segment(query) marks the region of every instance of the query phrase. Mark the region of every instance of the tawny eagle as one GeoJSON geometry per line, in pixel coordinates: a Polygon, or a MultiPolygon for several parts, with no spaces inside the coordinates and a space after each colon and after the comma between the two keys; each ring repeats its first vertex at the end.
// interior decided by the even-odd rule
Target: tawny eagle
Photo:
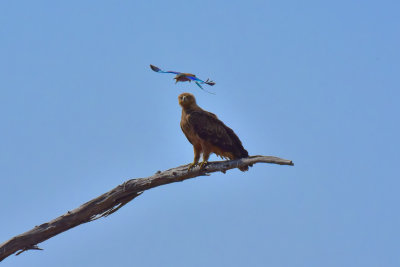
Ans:
{"type": "MultiPolygon", "coordinates": [[[[243,146],[240,140],[233,130],[227,126],[214,114],[204,110],[197,105],[195,98],[191,93],[184,93],[179,95],[178,99],[179,103],[182,108],[182,115],[180,125],[182,130],[189,142],[193,145],[194,153],[194,161],[189,166],[189,170],[193,167],[197,165],[201,154],[203,154],[203,160],[200,164],[200,169],[206,165],[211,153],[214,153],[222,158],[237,159],[248,157],[249,155],[247,151],[243,146]]],[[[248,170],[248,166],[240,167],[240,170],[244,171],[248,170]]]]}

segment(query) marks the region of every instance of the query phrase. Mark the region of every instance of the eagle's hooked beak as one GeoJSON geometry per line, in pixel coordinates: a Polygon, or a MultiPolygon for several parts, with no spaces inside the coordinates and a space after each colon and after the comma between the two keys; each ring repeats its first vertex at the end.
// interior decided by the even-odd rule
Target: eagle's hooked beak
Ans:
{"type": "Polygon", "coordinates": [[[182,96],[182,102],[186,102],[185,101],[186,96],[182,96]]]}

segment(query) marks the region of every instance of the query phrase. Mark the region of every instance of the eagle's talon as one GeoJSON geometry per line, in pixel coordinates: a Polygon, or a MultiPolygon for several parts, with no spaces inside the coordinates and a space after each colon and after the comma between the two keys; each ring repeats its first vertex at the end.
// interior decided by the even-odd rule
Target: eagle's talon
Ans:
{"type": "Polygon", "coordinates": [[[189,164],[188,171],[189,171],[196,166],[197,166],[198,163],[196,162],[192,162],[194,163],[189,164]]]}
{"type": "Polygon", "coordinates": [[[200,169],[203,169],[208,163],[208,161],[202,161],[199,165],[200,169]]]}

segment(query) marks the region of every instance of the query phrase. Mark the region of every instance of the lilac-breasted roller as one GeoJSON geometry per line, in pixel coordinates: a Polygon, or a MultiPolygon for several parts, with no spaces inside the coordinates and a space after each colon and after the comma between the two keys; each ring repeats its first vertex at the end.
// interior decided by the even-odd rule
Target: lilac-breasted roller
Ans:
{"type": "Polygon", "coordinates": [[[196,75],[189,73],[184,73],[173,71],[164,71],[159,68],[155,66],[150,64],[151,69],[156,72],[161,73],[170,73],[175,74],[177,75],[173,78],[176,80],[176,84],[178,82],[184,82],[189,81],[189,82],[193,81],[203,90],[209,93],[213,94],[215,94],[204,89],[201,85],[202,84],[207,84],[211,86],[215,85],[215,82],[212,81],[208,79],[205,81],[202,80],[196,77],[196,75]]]}

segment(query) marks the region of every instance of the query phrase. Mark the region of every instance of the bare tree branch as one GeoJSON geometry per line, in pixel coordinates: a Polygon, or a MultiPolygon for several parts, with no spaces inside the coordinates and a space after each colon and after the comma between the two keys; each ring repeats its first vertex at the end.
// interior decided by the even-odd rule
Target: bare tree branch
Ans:
{"type": "Polygon", "coordinates": [[[28,250],[42,250],[36,245],[54,236],[79,225],[85,223],[110,215],[147,190],[158,186],[181,181],[199,176],[207,176],[211,173],[220,171],[224,173],[228,170],[257,163],[270,163],[284,165],[293,165],[292,161],[270,156],[254,156],[237,160],[210,162],[206,167],[201,170],[197,167],[187,171],[188,165],[178,167],[161,172],[159,171],[151,177],[143,178],[131,179],[116,187],[110,191],[84,204],[79,207],[60,216],[49,222],[36,226],[32,229],[24,233],[14,237],[0,245],[0,261],[17,252],[17,255],[28,250]]]}

